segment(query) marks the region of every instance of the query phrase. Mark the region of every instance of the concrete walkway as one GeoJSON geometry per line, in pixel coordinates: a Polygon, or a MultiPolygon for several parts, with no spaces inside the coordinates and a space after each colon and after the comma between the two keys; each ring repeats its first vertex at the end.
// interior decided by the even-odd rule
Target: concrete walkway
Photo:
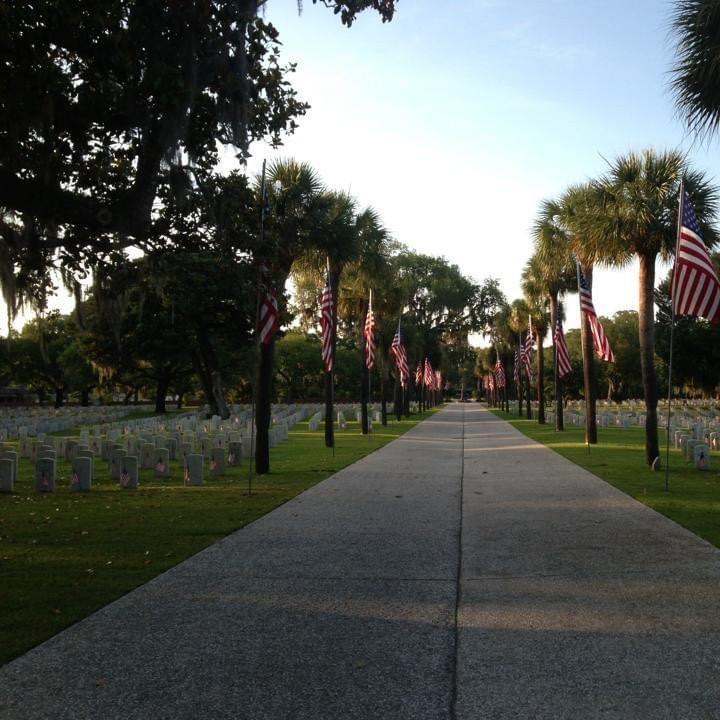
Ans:
{"type": "Polygon", "coordinates": [[[475,405],[453,405],[397,440],[0,669],[0,719],[273,718],[277,720],[547,718],[720,718],[720,551],[523,436],[475,405]]]}

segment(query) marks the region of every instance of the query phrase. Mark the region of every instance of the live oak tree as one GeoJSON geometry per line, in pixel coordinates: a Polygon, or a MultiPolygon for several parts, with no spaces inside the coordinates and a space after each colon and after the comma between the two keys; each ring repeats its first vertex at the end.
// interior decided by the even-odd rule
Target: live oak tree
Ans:
{"type": "MultiPolygon", "coordinates": [[[[278,31],[257,14],[267,4],[261,0],[191,0],[187,2],[88,0],[83,3],[9,0],[0,13],[0,58],[4,70],[0,82],[0,280],[12,313],[19,298],[31,298],[42,307],[49,283],[49,269],[55,265],[80,273],[88,260],[129,245],[149,248],[153,209],[163,186],[173,195],[201,192],[194,174],[197,164],[209,167],[220,144],[232,148],[242,158],[253,140],[267,138],[276,146],[284,133],[292,132],[306,109],[286,78],[295,66],[280,64],[278,31]]],[[[371,7],[389,21],[395,8],[392,0],[324,0],[349,27],[359,12],[371,7]]]]}

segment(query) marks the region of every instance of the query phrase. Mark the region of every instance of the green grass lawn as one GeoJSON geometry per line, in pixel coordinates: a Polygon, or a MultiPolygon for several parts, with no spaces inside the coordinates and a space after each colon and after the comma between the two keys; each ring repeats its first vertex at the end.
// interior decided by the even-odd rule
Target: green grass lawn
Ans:
{"type": "Polygon", "coordinates": [[[123,490],[107,478],[107,464],[97,458],[92,492],[75,494],[69,490],[70,463],[58,462],[58,490],[52,494],[40,494],[33,491],[31,461],[22,459],[14,494],[0,494],[0,664],[11,659],[228,534],[257,519],[323,479],[403,434],[434,410],[405,421],[389,420],[386,428],[376,424],[372,436],[361,436],[357,423],[349,423],[345,431],[336,430],[336,454],[325,447],[323,426],[311,433],[304,422],[291,429],[289,440],[271,449],[271,473],[253,478],[253,495],[247,495],[249,468],[247,459],[240,467],[228,468],[224,477],[212,479],[206,467],[204,487],[184,487],[181,469],[177,462],[171,462],[171,477],[156,479],[152,470],[141,470],[139,490],[123,490]]]}
{"type": "MultiPolygon", "coordinates": [[[[528,420],[493,409],[496,415],[505,419],[526,435],[540,442],[606,481],[615,487],[673,520],[720,548],[720,453],[712,453],[710,471],[697,471],[684,459],[679,450],[670,447],[669,493],[665,491],[665,471],[653,472],[645,463],[644,444],[645,428],[598,428],[598,444],[590,446],[589,453],[584,441],[584,427],[568,427],[562,432],[556,432],[553,424],[539,425],[536,420],[528,420]]],[[[660,433],[661,458],[665,464],[665,431],[660,433]]]]}

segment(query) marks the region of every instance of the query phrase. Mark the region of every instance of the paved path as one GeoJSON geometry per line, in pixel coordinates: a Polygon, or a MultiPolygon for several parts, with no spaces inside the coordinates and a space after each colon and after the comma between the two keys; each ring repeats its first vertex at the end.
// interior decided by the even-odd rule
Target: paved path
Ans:
{"type": "Polygon", "coordinates": [[[720,719],[720,551],[523,436],[475,405],[452,405],[401,438],[0,669],[0,719],[58,719],[263,718],[303,720],[566,718],[720,719]]]}

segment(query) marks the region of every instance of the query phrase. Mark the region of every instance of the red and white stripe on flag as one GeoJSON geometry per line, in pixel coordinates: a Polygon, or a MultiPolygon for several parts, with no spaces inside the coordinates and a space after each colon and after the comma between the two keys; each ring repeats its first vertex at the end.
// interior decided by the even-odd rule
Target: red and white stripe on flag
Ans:
{"type": "Polygon", "coordinates": [[[426,388],[431,389],[433,388],[433,380],[434,376],[431,364],[428,358],[426,357],[424,367],[424,374],[423,381],[426,388]]]}
{"type": "Polygon", "coordinates": [[[320,309],[321,313],[322,349],[322,359],[325,372],[331,372],[333,368],[332,339],[333,326],[332,315],[332,294],[328,278],[322,293],[320,309]]]}
{"type": "Polygon", "coordinates": [[[505,378],[505,374],[503,366],[499,358],[498,358],[495,365],[495,371],[496,383],[498,388],[503,388],[506,382],[505,378]]]}
{"type": "Polygon", "coordinates": [[[368,369],[372,369],[375,365],[375,343],[374,334],[375,322],[371,302],[370,300],[363,333],[365,338],[365,364],[368,369]]]}
{"type": "Polygon", "coordinates": [[[266,291],[261,303],[259,321],[260,342],[263,344],[270,344],[279,327],[279,316],[277,299],[274,291],[266,291]]]}
{"type": "Polygon", "coordinates": [[[558,366],[558,377],[562,378],[572,370],[569,354],[560,320],[558,318],[556,325],[555,331],[553,339],[556,350],[556,355],[558,366]]]}
{"type": "Polygon", "coordinates": [[[599,357],[603,360],[609,362],[614,362],[614,355],[601,323],[595,311],[590,290],[578,262],[578,289],[580,301],[581,314],[585,314],[588,318],[592,335],[594,348],[599,357]]]}
{"type": "Polygon", "coordinates": [[[678,240],[677,256],[673,270],[671,296],[676,315],[702,317],[716,324],[720,318],[720,282],[715,272],[711,258],[700,234],[699,223],[687,194],[683,191],[681,211],[680,236],[678,240]]]}
{"type": "Polygon", "coordinates": [[[420,387],[423,377],[423,365],[421,360],[417,366],[415,374],[415,385],[420,387]]]}
{"type": "Polygon", "coordinates": [[[396,361],[398,375],[400,383],[403,388],[407,387],[409,375],[409,370],[406,351],[402,342],[400,326],[398,326],[398,330],[393,339],[390,350],[396,361]]]}

